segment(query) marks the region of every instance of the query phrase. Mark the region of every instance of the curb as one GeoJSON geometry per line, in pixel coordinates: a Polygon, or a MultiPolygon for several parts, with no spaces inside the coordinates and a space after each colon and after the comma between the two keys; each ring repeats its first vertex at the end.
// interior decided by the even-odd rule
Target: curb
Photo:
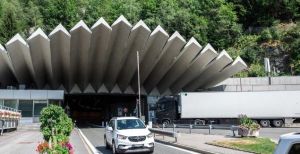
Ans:
{"type": "Polygon", "coordinates": [[[87,138],[78,127],[77,129],[78,131],[80,136],[82,137],[84,141],[87,145],[90,151],[92,151],[93,154],[100,154],[100,153],[91,143],[87,138]]]}
{"type": "Polygon", "coordinates": [[[205,150],[203,150],[188,146],[180,144],[170,142],[166,141],[162,141],[162,140],[155,139],[155,141],[160,143],[173,146],[187,150],[199,153],[206,154],[217,154],[212,152],[205,150]]]}

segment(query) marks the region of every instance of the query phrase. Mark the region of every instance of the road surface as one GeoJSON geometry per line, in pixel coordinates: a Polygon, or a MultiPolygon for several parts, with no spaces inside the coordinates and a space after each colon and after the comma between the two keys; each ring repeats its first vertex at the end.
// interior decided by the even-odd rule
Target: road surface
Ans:
{"type": "MultiPolygon", "coordinates": [[[[107,154],[111,154],[111,151],[106,149],[105,148],[103,136],[104,136],[104,128],[91,128],[85,127],[87,128],[80,128],[83,133],[88,139],[96,148],[100,153],[107,154]]],[[[173,154],[197,154],[194,152],[189,151],[179,148],[177,148],[172,146],[166,145],[159,143],[155,143],[155,149],[154,154],[164,154],[168,153],[173,154]]]]}

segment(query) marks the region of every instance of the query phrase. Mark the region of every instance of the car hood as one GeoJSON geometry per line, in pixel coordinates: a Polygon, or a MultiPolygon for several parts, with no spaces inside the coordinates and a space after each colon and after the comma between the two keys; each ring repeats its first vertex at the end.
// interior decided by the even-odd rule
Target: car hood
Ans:
{"type": "Polygon", "coordinates": [[[131,129],[117,130],[117,133],[122,135],[129,136],[145,136],[149,134],[151,132],[146,128],[142,129],[131,129]]]}

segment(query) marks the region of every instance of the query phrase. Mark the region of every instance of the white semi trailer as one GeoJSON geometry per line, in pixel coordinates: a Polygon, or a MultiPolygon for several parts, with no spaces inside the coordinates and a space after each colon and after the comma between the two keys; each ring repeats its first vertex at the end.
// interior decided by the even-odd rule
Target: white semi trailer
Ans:
{"type": "Polygon", "coordinates": [[[293,123],[294,120],[300,120],[300,91],[266,91],[264,92],[199,92],[181,93],[177,96],[162,97],[157,103],[157,109],[156,116],[160,122],[167,124],[176,121],[183,121],[196,124],[204,124],[212,121],[216,123],[236,123],[239,115],[243,114],[256,121],[263,127],[268,127],[272,126],[277,127],[281,127],[285,124],[287,125],[293,123]]]}

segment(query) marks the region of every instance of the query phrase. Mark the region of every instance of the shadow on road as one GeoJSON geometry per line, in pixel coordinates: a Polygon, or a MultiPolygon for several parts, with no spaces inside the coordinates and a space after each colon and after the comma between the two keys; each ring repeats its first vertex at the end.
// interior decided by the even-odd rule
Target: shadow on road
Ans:
{"type": "Polygon", "coordinates": [[[112,153],[111,150],[106,149],[105,146],[99,146],[95,148],[103,154],[111,154],[112,153]]]}

